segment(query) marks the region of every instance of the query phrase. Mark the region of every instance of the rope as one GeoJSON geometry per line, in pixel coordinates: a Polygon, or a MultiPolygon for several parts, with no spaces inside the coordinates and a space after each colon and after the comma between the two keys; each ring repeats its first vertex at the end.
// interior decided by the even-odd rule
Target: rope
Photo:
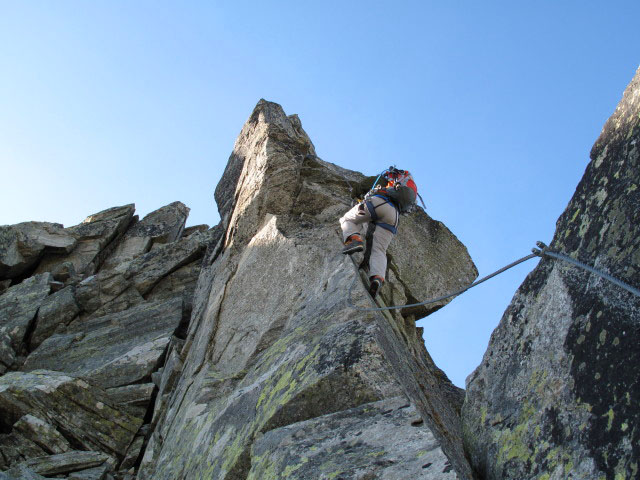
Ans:
{"type": "Polygon", "coordinates": [[[356,307],[351,300],[353,289],[357,280],[357,275],[354,279],[350,287],[347,300],[349,307],[359,311],[376,311],[389,310],[413,307],[425,305],[438,302],[465,292],[470,289],[511,268],[530,259],[539,256],[536,254],[531,254],[521,258],[498,270],[458,290],[439,297],[422,302],[404,305],[398,305],[386,307],[368,308],[356,307]]]}
{"type": "Polygon", "coordinates": [[[541,242],[536,243],[542,250],[532,249],[533,253],[519,259],[484,277],[458,290],[439,297],[421,302],[411,304],[372,308],[364,308],[354,305],[351,299],[353,290],[357,281],[358,277],[355,277],[349,289],[347,299],[347,303],[350,308],[360,311],[367,312],[400,309],[426,305],[434,303],[459,295],[476,286],[518,265],[535,257],[544,257],[546,256],[561,260],[595,274],[612,283],[632,293],[637,296],[640,296],[640,290],[637,289],[610,275],[572,258],[549,250],[547,246],[541,242]]]}
{"type": "Polygon", "coordinates": [[[547,250],[546,245],[541,252],[541,256],[549,256],[566,262],[597,275],[610,282],[628,291],[636,296],[640,296],[640,290],[610,275],[580,261],[559,253],[547,250]]]}

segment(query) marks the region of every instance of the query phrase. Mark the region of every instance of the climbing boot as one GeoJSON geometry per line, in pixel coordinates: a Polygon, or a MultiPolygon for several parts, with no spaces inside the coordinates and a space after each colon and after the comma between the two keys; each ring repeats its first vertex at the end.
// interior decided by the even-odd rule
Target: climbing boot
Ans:
{"type": "Polygon", "coordinates": [[[377,275],[370,277],[370,281],[369,292],[370,296],[375,299],[378,293],[384,282],[383,278],[377,275]]]}
{"type": "Polygon", "coordinates": [[[356,252],[360,252],[364,250],[364,243],[360,235],[356,234],[351,234],[345,242],[345,245],[342,251],[343,254],[352,254],[356,252]]]}

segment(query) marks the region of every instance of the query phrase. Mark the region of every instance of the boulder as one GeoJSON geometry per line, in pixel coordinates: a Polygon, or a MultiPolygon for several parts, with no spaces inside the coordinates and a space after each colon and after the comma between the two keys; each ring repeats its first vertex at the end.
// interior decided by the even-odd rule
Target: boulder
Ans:
{"type": "Polygon", "coordinates": [[[32,372],[9,372],[0,378],[0,420],[2,428],[9,429],[25,415],[31,415],[42,420],[64,434],[65,439],[73,445],[88,450],[102,452],[114,457],[122,458],[143,421],[115,409],[104,392],[100,388],[93,386],[82,380],[58,372],[42,370],[32,372]]]}
{"type": "Polygon", "coordinates": [[[50,290],[51,275],[47,273],[33,276],[10,288],[0,297],[0,362],[5,368],[9,368],[15,363],[16,355],[20,354],[25,345],[26,336],[31,327],[39,309],[49,294],[50,290]]]}
{"type": "Polygon", "coordinates": [[[18,277],[36,265],[44,253],[62,254],[69,253],[76,245],[76,239],[65,230],[62,225],[54,223],[38,222],[26,222],[15,225],[9,226],[0,226],[0,280],[18,277]]]}
{"type": "MultiPolygon", "coordinates": [[[[640,361],[640,298],[598,276],[556,259],[544,258],[519,288],[492,336],[481,365],[467,378],[467,396],[463,410],[466,445],[473,465],[482,477],[488,479],[556,478],[571,479],[636,478],[640,462],[640,418],[638,368],[640,361]]],[[[591,159],[571,201],[559,219],[550,249],[591,265],[637,288],[640,284],[640,190],[638,174],[640,170],[640,73],[639,69],[615,111],[604,127],[591,152],[591,159]]]]}
{"type": "MultiPolygon", "coordinates": [[[[111,302],[117,299],[124,292],[128,290],[131,284],[122,274],[112,270],[101,271],[96,274],[86,278],[78,284],[76,291],[76,299],[82,311],[91,314],[99,310],[111,302]]],[[[121,310],[111,308],[108,310],[119,311],[121,310]]]]}
{"type": "Polygon", "coordinates": [[[156,370],[174,331],[178,326],[182,318],[182,298],[161,302],[144,303],[123,312],[79,322],[70,326],[65,333],[56,334],[48,338],[34,351],[28,357],[23,367],[25,371],[41,369],[54,365],[60,370],[72,375],[85,377],[104,388],[117,387],[139,382],[149,378],[152,372],[156,370]]]}
{"type": "MultiPolygon", "coordinates": [[[[421,209],[417,209],[413,214],[402,217],[397,237],[390,245],[388,251],[392,271],[407,303],[417,303],[425,300],[442,296],[458,289],[463,285],[468,285],[477,277],[478,272],[474,264],[470,262],[467,249],[443,223],[432,219],[421,209]]],[[[412,314],[415,320],[422,318],[449,303],[450,298],[433,304],[401,310],[404,316],[412,314]]]]}

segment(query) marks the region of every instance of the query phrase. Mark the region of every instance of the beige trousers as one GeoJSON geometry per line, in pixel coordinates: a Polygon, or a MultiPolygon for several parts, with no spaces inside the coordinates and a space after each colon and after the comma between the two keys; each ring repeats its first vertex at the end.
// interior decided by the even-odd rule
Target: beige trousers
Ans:
{"type": "MultiPolygon", "coordinates": [[[[373,241],[369,263],[369,276],[377,275],[385,279],[387,262],[386,251],[394,235],[392,232],[380,226],[376,226],[373,237],[373,241]]],[[[340,225],[342,230],[344,242],[351,234],[358,234],[363,236],[363,226],[370,223],[372,220],[371,214],[364,201],[349,210],[340,220],[340,225]]],[[[398,223],[398,213],[395,207],[388,203],[383,199],[379,197],[371,197],[370,200],[374,207],[379,221],[397,227],[398,223]]]]}

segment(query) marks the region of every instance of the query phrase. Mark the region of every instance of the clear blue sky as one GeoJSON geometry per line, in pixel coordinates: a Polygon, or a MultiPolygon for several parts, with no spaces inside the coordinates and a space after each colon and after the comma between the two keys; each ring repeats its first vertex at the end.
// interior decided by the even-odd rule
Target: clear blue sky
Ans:
{"type": "MultiPolygon", "coordinates": [[[[189,224],[219,222],[212,196],[236,137],[260,97],[282,104],[288,114],[298,113],[321,158],[371,175],[394,163],[413,172],[431,216],[444,222],[467,246],[482,276],[527,253],[537,239],[550,241],[558,215],[564,210],[587,164],[590,149],[640,62],[639,1],[441,2],[377,1],[325,2],[0,1],[0,225],[29,220],[55,221],[70,226],[107,207],[135,202],[140,216],[178,199],[192,208],[189,224]]],[[[491,334],[519,284],[535,265],[533,261],[454,300],[449,306],[421,322],[430,354],[458,386],[479,363],[491,334]]]]}

